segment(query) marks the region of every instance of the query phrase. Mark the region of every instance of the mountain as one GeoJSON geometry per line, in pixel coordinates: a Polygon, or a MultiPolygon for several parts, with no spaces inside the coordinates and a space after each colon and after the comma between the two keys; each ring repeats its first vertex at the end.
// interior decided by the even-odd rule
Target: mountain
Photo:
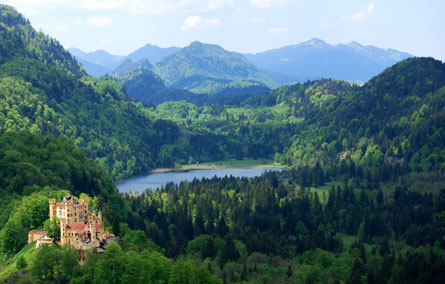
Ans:
{"type": "Polygon", "coordinates": [[[142,59],[148,59],[151,63],[156,63],[165,57],[166,57],[179,51],[182,48],[174,47],[162,48],[155,45],[147,44],[146,45],[140,48],[126,56],[125,59],[129,59],[135,62],[136,62],[142,59]]]}
{"type": "Polygon", "coordinates": [[[203,95],[192,93],[186,90],[171,88],[166,88],[160,77],[152,72],[154,66],[146,59],[142,59],[137,62],[133,62],[130,58],[125,60],[110,74],[123,83],[129,96],[134,100],[148,104],[154,104],[156,105],[168,101],[187,100],[185,101],[201,104],[205,100],[203,95]]]}
{"type": "Polygon", "coordinates": [[[122,56],[114,55],[110,54],[103,50],[99,50],[92,52],[88,53],[76,48],[68,48],[69,52],[81,63],[87,72],[91,75],[96,77],[104,75],[114,70],[124,57],[122,56]]]}
{"type": "MultiPolygon", "coordinates": [[[[216,87],[210,85],[209,88],[213,90],[207,94],[194,93],[184,89],[171,87],[167,88],[159,76],[152,72],[153,66],[146,58],[136,62],[127,59],[110,74],[123,83],[129,96],[133,99],[140,102],[157,105],[169,101],[184,101],[198,105],[214,103],[234,104],[243,100],[247,97],[255,95],[268,93],[270,89],[262,83],[253,81],[225,81],[216,87]]],[[[198,84],[198,86],[203,87],[203,79],[198,84]]]]}
{"type": "Polygon", "coordinates": [[[285,107],[282,116],[292,117],[297,123],[295,129],[290,126],[289,131],[294,131],[291,144],[283,152],[283,161],[298,167],[303,167],[308,164],[314,167],[317,161],[323,165],[339,165],[345,159],[366,168],[369,183],[375,180],[388,180],[395,170],[399,174],[413,172],[443,171],[445,165],[440,157],[445,146],[442,128],[445,117],[445,64],[432,58],[409,58],[392,66],[373,78],[361,87],[351,85],[346,82],[326,79],[283,87],[268,94],[251,98],[247,105],[278,107],[285,107]],[[312,159],[307,157],[318,157],[312,159]]]}
{"type": "Polygon", "coordinates": [[[163,48],[149,44],[148,44],[141,48],[140,48],[126,56],[112,55],[103,50],[99,50],[87,53],[77,48],[69,48],[70,53],[76,57],[76,58],[90,75],[97,77],[110,73],[124,61],[129,60],[135,62],[146,59],[153,63],[157,62],[163,58],[180,50],[178,47],[173,47],[163,48]]]}
{"type": "Polygon", "coordinates": [[[199,93],[207,93],[217,86],[235,81],[244,80],[248,80],[259,81],[273,87],[278,85],[272,77],[263,72],[243,56],[237,53],[227,51],[219,46],[210,44],[206,44],[196,41],[185,47],[178,52],[167,57],[158,62],[155,66],[154,72],[159,75],[168,87],[184,88],[199,93]]]}
{"type": "Polygon", "coordinates": [[[373,46],[364,46],[356,42],[346,44],[330,45],[319,39],[315,38],[305,42],[295,45],[288,46],[255,54],[245,54],[245,56],[260,68],[270,71],[315,78],[330,78],[351,81],[358,81],[365,82],[382,71],[386,68],[406,58],[413,57],[409,54],[391,49],[384,49],[373,46]]]}
{"type": "MultiPolygon", "coordinates": [[[[24,131],[48,135],[65,136],[73,140],[76,145],[81,148],[115,179],[144,172],[156,166],[172,166],[174,162],[172,157],[185,159],[189,158],[191,149],[185,150],[184,147],[190,146],[189,140],[181,141],[181,145],[174,145],[181,134],[177,126],[170,122],[151,119],[147,109],[142,105],[130,101],[121,83],[110,77],[95,78],[88,76],[74,58],[55,40],[34,30],[28,21],[14,9],[5,5],[0,5],[0,32],[2,39],[0,46],[0,109],[0,129],[4,132],[13,132],[24,131]],[[177,148],[175,152],[171,152],[171,148],[177,148]]],[[[192,155],[204,158],[208,155],[201,152],[207,147],[201,147],[192,155]]],[[[213,156],[222,154],[215,150],[206,152],[213,156]]]]}

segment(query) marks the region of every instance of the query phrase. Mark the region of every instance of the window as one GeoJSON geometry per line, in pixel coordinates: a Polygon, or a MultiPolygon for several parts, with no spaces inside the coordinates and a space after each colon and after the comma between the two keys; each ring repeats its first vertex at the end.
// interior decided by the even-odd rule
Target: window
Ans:
{"type": "Polygon", "coordinates": [[[75,218],[75,222],[77,223],[77,218],[75,218]]]}

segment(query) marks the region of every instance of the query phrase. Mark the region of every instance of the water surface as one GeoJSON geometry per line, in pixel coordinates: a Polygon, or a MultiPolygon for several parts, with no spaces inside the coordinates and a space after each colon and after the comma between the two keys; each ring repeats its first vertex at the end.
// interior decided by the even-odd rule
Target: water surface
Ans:
{"type": "Polygon", "coordinates": [[[176,172],[154,173],[135,177],[121,181],[117,185],[119,192],[124,193],[129,191],[136,192],[144,192],[147,188],[156,189],[164,186],[169,182],[173,182],[178,185],[182,181],[191,181],[195,178],[199,179],[206,178],[230,176],[239,177],[254,177],[262,175],[266,171],[281,171],[284,169],[276,168],[231,168],[227,169],[217,169],[195,170],[176,172]]]}

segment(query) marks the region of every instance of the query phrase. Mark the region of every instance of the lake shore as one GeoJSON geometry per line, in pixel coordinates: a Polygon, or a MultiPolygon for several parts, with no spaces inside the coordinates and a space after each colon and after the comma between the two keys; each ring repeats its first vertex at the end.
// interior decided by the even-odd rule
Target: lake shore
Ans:
{"type": "Polygon", "coordinates": [[[230,160],[215,162],[191,165],[182,165],[178,168],[161,168],[153,169],[150,173],[180,172],[182,171],[197,170],[208,170],[219,169],[238,168],[242,169],[255,168],[287,168],[287,166],[275,163],[269,160],[259,160],[248,159],[244,160],[230,160]]]}

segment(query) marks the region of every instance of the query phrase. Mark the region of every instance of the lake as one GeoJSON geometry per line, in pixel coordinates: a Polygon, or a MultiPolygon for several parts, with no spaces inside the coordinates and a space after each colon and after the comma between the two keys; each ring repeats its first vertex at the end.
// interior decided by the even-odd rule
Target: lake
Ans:
{"type": "Polygon", "coordinates": [[[154,173],[148,174],[143,176],[139,176],[127,179],[117,183],[118,188],[120,193],[124,193],[129,191],[136,192],[144,192],[147,188],[156,189],[166,185],[167,183],[172,182],[178,184],[182,181],[191,181],[195,178],[199,179],[206,178],[230,176],[239,177],[254,177],[262,175],[266,171],[281,171],[284,169],[278,168],[230,168],[226,169],[217,169],[195,170],[174,172],[154,173]]]}

